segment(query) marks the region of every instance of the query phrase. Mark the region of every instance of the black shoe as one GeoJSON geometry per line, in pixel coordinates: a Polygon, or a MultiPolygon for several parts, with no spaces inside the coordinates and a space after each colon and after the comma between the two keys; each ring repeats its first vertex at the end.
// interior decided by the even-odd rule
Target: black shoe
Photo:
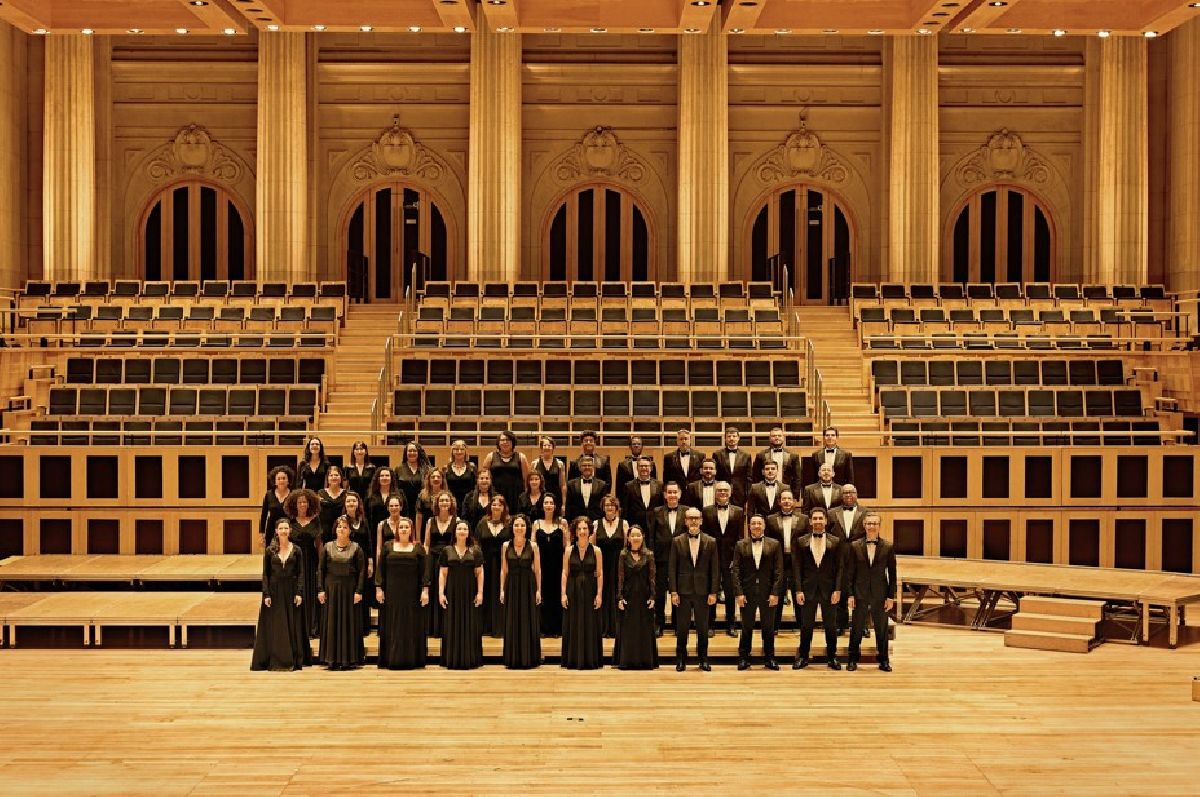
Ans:
{"type": "Polygon", "coordinates": [[[730,637],[736,637],[737,633],[733,627],[726,628],[726,635],[730,637]]]}
{"type": "Polygon", "coordinates": [[[711,628],[709,628],[707,634],[708,638],[712,639],[715,635],[715,629],[711,628]]]}
{"type": "Polygon", "coordinates": [[[871,629],[867,627],[864,631],[864,636],[869,639],[872,635],[871,629]]]}
{"type": "Polygon", "coordinates": [[[707,672],[711,672],[711,667],[706,660],[701,660],[698,666],[701,671],[707,672]]]}
{"type": "Polygon", "coordinates": [[[857,662],[852,661],[847,664],[846,669],[852,672],[857,670],[858,666],[857,662]]]}
{"type": "Polygon", "coordinates": [[[836,658],[830,657],[827,661],[827,667],[832,670],[841,670],[842,668],[841,664],[837,660],[836,658]]]}
{"type": "Polygon", "coordinates": [[[809,663],[809,659],[806,657],[798,657],[795,661],[792,666],[793,670],[798,670],[803,669],[808,667],[809,663]]]}
{"type": "Polygon", "coordinates": [[[685,661],[682,659],[678,659],[676,665],[676,671],[681,672],[685,671],[686,667],[685,661]]]}
{"type": "Polygon", "coordinates": [[[737,667],[738,671],[743,671],[749,669],[751,663],[745,658],[739,660],[737,667]]]}
{"type": "Polygon", "coordinates": [[[779,671],[779,666],[774,659],[766,659],[765,665],[764,665],[766,669],[774,671],[779,671]]]}
{"type": "Polygon", "coordinates": [[[656,627],[656,638],[662,638],[664,634],[664,630],[662,627],[658,627],[657,629],[656,627]]]}
{"type": "Polygon", "coordinates": [[[892,668],[889,662],[884,661],[879,664],[879,670],[886,672],[891,672],[892,668]]]}

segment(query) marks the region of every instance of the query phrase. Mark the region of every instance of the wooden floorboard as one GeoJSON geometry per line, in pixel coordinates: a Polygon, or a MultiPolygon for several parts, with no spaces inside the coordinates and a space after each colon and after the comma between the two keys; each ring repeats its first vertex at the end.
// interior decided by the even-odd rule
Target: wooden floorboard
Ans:
{"type": "MultiPolygon", "coordinates": [[[[516,674],[491,665],[479,671],[349,672],[251,673],[247,650],[0,650],[0,714],[7,743],[0,746],[0,794],[187,795],[470,794],[971,794],[1195,794],[1200,775],[1200,703],[1191,702],[1191,678],[1200,673],[1200,644],[1174,649],[1107,644],[1084,656],[1005,648],[1002,635],[931,627],[906,627],[890,675],[868,666],[858,672],[737,670],[727,663],[706,674],[695,670],[568,672],[554,665],[516,674]]],[[[793,650],[794,634],[781,638],[781,650],[793,650]]],[[[1194,643],[1200,629],[1188,628],[1186,640],[1194,643]]]]}

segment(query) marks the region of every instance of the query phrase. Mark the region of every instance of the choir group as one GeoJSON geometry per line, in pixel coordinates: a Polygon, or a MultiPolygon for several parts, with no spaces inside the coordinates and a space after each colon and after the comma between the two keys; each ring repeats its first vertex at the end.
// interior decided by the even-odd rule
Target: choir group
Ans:
{"type": "Polygon", "coordinates": [[[308,441],[296,469],[279,466],[270,472],[259,525],[265,544],[261,606],[251,669],[291,670],[319,662],[334,670],[362,666],[372,606],[378,608],[379,668],[408,669],[426,665],[429,637],[441,639],[440,664],[450,669],[481,667],[484,635],[503,639],[503,664],[511,669],[540,666],[544,638],[561,638],[561,666],[585,670],[603,666],[602,639],[614,638],[612,665],[622,669],[655,669],[669,602],[676,639],[676,670],[686,670],[689,632],[695,628],[699,669],[709,671],[708,641],[716,632],[719,599],[725,633],[738,637],[738,669],[749,668],[753,630],[759,627],[765,668],[776,670],[775,635],[789,603],[801,633],[792,669],[807,668],[819,609],[828,668],[838,670],[837,636],[850,628],[847,669],[857,670],[863,637],[874,632],[879,668],[888,672],[888,620],[897,584],[895,549],[881,535],[881,515],[858,504],[851,453],[838,446],[836,428],[824,429],[822,446],[810,455],[819,481],[801,485],[802,457],[784,447],[783,428],[771,429],[768,447],[752,455],[739,447],[739,430],[728,427],[721,448],[708,457],[692,449],[690,432],[679,430],[676,447],[664,458],[662,478],[637,437],[616,467],[596,449],[596,434],[583,433],[580,454],[568,463],[557,456],[555,440],[544,436],[532,461],[516,449],[515,435],[502,431],[494,448],[477,467],[461,440],[452,446],[449,463],[435,468],[420,445],[410,441],[398,466],[374,466],[365,443],[356,441],[344,466],[331,464],[318,437],[308,441]]]}

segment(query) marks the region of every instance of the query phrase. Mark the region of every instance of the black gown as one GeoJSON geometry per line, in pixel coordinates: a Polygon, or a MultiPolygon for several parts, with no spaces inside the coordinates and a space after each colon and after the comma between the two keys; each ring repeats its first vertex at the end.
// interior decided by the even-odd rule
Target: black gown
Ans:
{"type": "Polygon", "coordinates": [[[275,524],[281,519],[287,517],[284,507],[285,497],[284,501],[279,501],[273,488],[267,491],[263,499],[260,517],[259,529],[264,539],[264,546],[270,546],[275,537],[275,524]]]}
{"type": "Polygon", "coordinates": [[[482,506],[479,502],[480,497],[477,490],[472,490],[465,498],[459,516],[466,520],[470,524],[470,528],[474,531],[481,520],[489,514],[492,496],[499,494],[493,490],[486,498],[487,503],[482,506]]]}
{"type": "Polygon", "coordinates": [[[395,487],[404,494],[406,501],[402,513],[410,519],[415,520],[418,495],[421,491],[426,473],[426,468],[419,468],[415,472],[409,469],[407,464],[403,463],[393,469],[395,487]]]}
{"type": "Polygon", "coordinates": [[[495,493],[504,496],[507,506],[511,509],[516,506],[519,496],[524,490],[524,482],[519,454],[515,452],[507,462],[503,460],[498,451],[492,453],[490,470],[492,481],[492,488],[495,493]]]}
{"type": "Polygon", "coordinates": [[[281,559],[277,548],[268,548],[263,556],[262,598],[271,598],[271,607],[261,604],[252,658],[251,670],[291,671],[311,663],[311,651],[302,607],[294,605],[296,596],[304,598],[304,554],[295,544],[286,562],[281,559]]]}
{"type": "Polygon", "coordinates": [[[329,542],[336,538],[335,526],[337,518],[344,514],[346,491],[344,490],[335,498],[325,489],[321,489],[317,493],[320,504],[319,514],[322,528],[322,542],[329,542]]]}
{"type": "MultiPolygon", "coordinates": [[[[428,576],[431,589],[431,599],[429,605],[427,617],[427,632],[430,637],[441,637],[443,633],[443,622],[445,613],[437,599],[439,556],[429,555],[429,571],[428,576]]],[[[431,552],[440,552],[447,546],[452,544],[454,537],[454,528],[458,518],[452,517],[446,527],[444,532],[439,530],[436,518],[430,518],[425,525],[429,532],[429,543],[427,550],[431,552]]]]}
{"type": "Polygon", "coordinates": [[[495,638],[501,637],[504,631],[503,616],[504,609],[499,600],[502,545],[514,538],[510,524],[504,524],[493,532],[490,520],[485,518],[480,521],[475,530],[475,537],[479,542],[483,556],[485,572],[484,576],[483,623],[484,632],[495,638]]]}
{"type": "Polygon", "coordinates": [[[504,554],[507,564],[507,573],[504,585],[505,599],[503,618],[504,633],[503,660],[505,667],[512,669],[527,669],[539,666],[541,661],[541,649],[539,629],[539,608],[536,601],[537,583],[533,568],[533,545],[527,540],[519,554],[510,540],[504,554]]]}
{"type": "Polygon", "coordinates": [[[617,580],[617,566],[620,555],[624,548],[627,528],[627,524],[622,518],[618,517],[613,534],[608,535],[604,519],[597,520],[593,525],[595,543],[602,553],[604,582],[609,588],[604,590],[601,612],[601,626],[604,637],[615,637],[618,627],[617,596],[616,592],[617,580]]]}
{"type": "Polygon", "coordinates": [[[449,669],[473,669],[483,665],[481,611],[473,605],[477,591],[476,569],[483,566],[482,554],[477,546],[471,546],[461,557],[454,545],[447,545],[442,550],[439,566],[447,568],[446,589],[447,605],[445,616],[441,658],[442,665],[449,669]]]}
{"type": "Polygon", "coordinates": [[[370,609],[374,602],[374,590],[370,588],[373,577],[376,560],[375,545],[375,536],[372,532],[368,521],[364,518],[359,524],[350,526],[350,539],[361,547],[364,553],[367,568],[365,578],[365,586],[362,600],[358,607],[361,616],[360,623],[360,630],[364,637],[370,632],[370,609]]]}
{"type": "Polygon", "coordinates": [[[381,494],[373,494],[367,500],[364,506],[364,510],[371,528],[377,528],[379,523],[388,518],[387,503],[391,497],[397,495],[402,498],[401,515],[411,518],[414,516],[407,512],[407,505],[404,492],[398,488],[385,496],[381,494]]]}
{"type": "Polygon", "coordinates": [[[590,544],[581,560],[578,548],[573,546],[569,555],[567,589],[568,604],[563,631],[561,662],[562,666],[569,669],[594,669],[602,667],[602,641],[600,611],[594,608],[598,585],[596,574],[596,546],[590,544]]]}
{"type": "Polygon", "coordinates": [[[375,581],[377,586],[384,591],[384,602],[381,608],[378,665],[382,669],[408,669],[425,667],[427,654],[424,613],[420,603],[421,588],[428,586],[428,570],[425,549],[419,544],[413,544],[411,551],[401,551],[390,541],[384,543],[375,581]]]}
{"type": "Polygon", "coordinates": [[[550,637],[562,636],[563,612],[561,604],[562,591],[561,582],[564,552],[564,533],[560,526],[556,525],[548,529],[542,527],[543,520],[534,522],[534,540],[538,546],[542,576],[543,598],[540,609],[540,629],[543,634],[550,637]]]}
{"type": "Polygon", "coordinates": [[[318,590],[317,570],[319,561],[319,552],[323,544],[320,539],[321,530],[319,518],[315,516],[302,526],[295,518],[291,522],[290,541],[299,547],[304,557],[305,572],[304,595],[302,605],[302,611],[309,637],[318,637],[323,614],[320,609],[316,597],[318,590]]]}
{"type": "Polygon", "coordinates": [[[314,470],[307,461],[300,461],[297,466],[297,489],[308,489],[314,492],[322,490],[326,485],[326,478],[330,463],[324,459],[314,470]]]}
{"type": "Polygon", "coordinates": [[[543,478],[543,491],[554,495],[557,502],[561,503],[565,481],[564,477],[563,466],[559,459],[555,458],[552,465],[547,469],[540,456],[530,464],[531,472],[538,472],[543,478]]]}
{"type": "Polygon", "coordinates": [[[477,478],[477,470],[474,463],[468,462],[462,475],[456,474],[452,464],[446,466],[444,472],[446,487],[453,495],[455,499],[455,507],[457,512],[461,513],[466,496],[474,490],[477,478]]]}
{"type": "Polygon", "coordinates": [[[365,579],[365,554],[355,542],[349,542],[345,550],[339,550],[336,542],[329,542],[322,547],[318,569],[319,591],[325,592],[326,600],[323,606],[325,619],[320,640],[320,660],[332,669],[354,668],[363,664],[365,653],[360,626],[361,615],[353,600],[355,593],[362,595],[365,579]]]}
{"type": "Polygon", "coordinates": [[[368,463],[361,472],[356,467],[350,466],[346,467],[343,472],[347,482],[346,488],[359,496],[362,504],[365,508],[369,493],[370,484],[376,470],[375,466],[368,463]]]}
{"type": "Polygon", "coordinates": [[[558,494],[543,492],[535,498],[531,498],[527,492],[523,492],[518,498],[518,503],[514,515],[524,515],[531,524],[534,518],[539,518],[543,516],[543,511],[542,502],[546,495],[551,495],[554,499],[556,505],[561,502],[561,498],[558,494]]]}
{"type": "Polygon", "coordinates": [[[655,618],[654,611],[646,603],[656,595],[654,586],[656,565],[652,552],[644,551],[636,561],[629,550],[623,550],[619,555],[617,593],[626,603],[625,609],[619,612],[619,629],[614,649],[614,664],[621,669],[655,669],[658,665],[655,618]]]}

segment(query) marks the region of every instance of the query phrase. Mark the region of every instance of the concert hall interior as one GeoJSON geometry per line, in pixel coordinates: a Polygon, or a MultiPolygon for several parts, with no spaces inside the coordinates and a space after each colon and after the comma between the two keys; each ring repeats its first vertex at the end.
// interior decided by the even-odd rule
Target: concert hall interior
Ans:
{"type": "Polygon", "coordinates": [[[0,678],[4,683],[0,791],[9,794],[633,793],[1194,793],[1200,775],[1200,173],[1200,2],[1175,0],[3,0],[0,4],[0,678]]]}

